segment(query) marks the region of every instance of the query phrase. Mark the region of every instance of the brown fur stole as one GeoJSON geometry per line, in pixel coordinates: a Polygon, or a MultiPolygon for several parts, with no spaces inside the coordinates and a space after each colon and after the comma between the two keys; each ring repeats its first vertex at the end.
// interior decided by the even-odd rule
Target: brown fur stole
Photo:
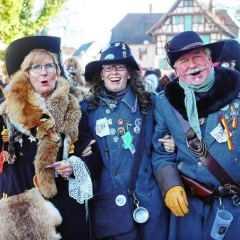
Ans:
{"type": "Polygon", "coordinates": [[[38,186],[42,194],[47,198],[54,196],[57,192],[55,183],[54,172],[51,170],[46,170],[45,166],[55,162],[60,145],[60,137],[62,133],[65,136],[64,143],[63,159],[67,159],[70,145],[78,136],[78,124],[81,117],[81,111],[77,99],[69,93],[69,85],[68,81],[61,77],[57,79],[56,87],[49,98],[45,101],[43,97],[38,93],[34,89],[30,83],[28,76],[19,70],[12,78],[10,84],[10,89],[5,101],[0,106],[0,114],[3,115],[5,121],[9,132],[9,163],[14,163],[16,157],[15,156],[13,144],[14,140],[14,132],[16,130],[27,135],[32,139],[37,138],[38,142],[38,148],[34,163],[38,186]]]}

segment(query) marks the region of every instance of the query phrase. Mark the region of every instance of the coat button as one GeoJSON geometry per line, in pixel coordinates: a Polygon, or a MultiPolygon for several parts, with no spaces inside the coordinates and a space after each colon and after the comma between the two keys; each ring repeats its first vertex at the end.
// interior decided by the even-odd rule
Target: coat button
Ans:
{"type": "Polygon", "coordinates": [[[113,172],[112,174],[114,177],[117,176],[117,172],[113,172]]]}
{"type": "Polygon", "coordinates": [[[105,148],[104,151],[107,152],[109,151],[108,148],[105,148]]]}
{"type": "Polygon", "coordinates": [[[201,167],[202,166],[202,162],[198,161],[197,165],[199,166],[197,167],[201,167]]]}
{"type": "Polygon", "coordinates": [[[238,163],[239,159],[238,161],[238,158],[236,158],[234,159],[235,163],[238,163]]]}
{"type": "Polygon", "coordinates": [[[143,170],[146,172],[148,172],[148,169],[146,168],[143,170]]]}
{"type": "Polygon", "coordinates": [[[150,196],[152,196],[152,193],[150,192],[147,194],[150,196]]]}

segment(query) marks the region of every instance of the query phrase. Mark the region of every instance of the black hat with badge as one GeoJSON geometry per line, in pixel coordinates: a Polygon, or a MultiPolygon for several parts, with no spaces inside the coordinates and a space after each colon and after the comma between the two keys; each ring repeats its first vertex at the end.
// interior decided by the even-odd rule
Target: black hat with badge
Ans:
{"type": "Polygon", "coordinates": [[[220,41],[212,43],[206,44],[204,44],[204,43],[200,36],[196,32],[192,31],[186,31],[181,33],[180,33],[173,37],[170,41],[166,43],[165,48],[167,54],[167,58],[169,65],[173,68],[174,65],[176,60],[181,56],[186,53],[192,50],[199,48],[209,48],[211,51],[212,62],[215,62],[220,55],[222,51],[225,41],[220,41]]]}
{"type": "Polygon", "coordinates": [[[85,68],[85,77],[86,81],[91,81],[91,78],[98,72],[102,69],[102,65],[113,64],[123,64],[128,66],[139,71],[140,70],[138,65],[133,56],[129,47],[126,43],[125,43],[121,41],[117,42],[113,42],[109,44],[105,47],[99,52],[99,60],[88,63],[85,68]]]}
{"type": "Polygon", "coordinates": [[[58,62],[61,73],[61,76],[67,77],[66,76],[63,65],[61,50],[61,38],[53,36],[27,36],[29,37],[24,37],[16,40],[11,43],[10,44],[7,49],[6,54],[5,60],[6,62],[6,67],[8,75],[10,76],[12,75],[19,70],[22,63],[24,59],[32,50],[37,49],[44,49],[50,52],[57,54],[58,58],[58,62]]]}

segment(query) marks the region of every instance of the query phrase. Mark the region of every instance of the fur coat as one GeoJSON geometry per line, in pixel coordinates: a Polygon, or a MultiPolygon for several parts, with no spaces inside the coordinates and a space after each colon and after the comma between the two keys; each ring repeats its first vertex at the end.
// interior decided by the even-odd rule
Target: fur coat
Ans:
{"type": "MultiPolygon", "coordinates": [[[[237,97],[240,92],[240,81],[239,72],[220,67],[215,67],[215,82],[212,88],[205,94],[203,98],[201,98],[196,102],[198,111],[199,118],[203,118],[214,112],[215,112],[229,104],[233,99],[237,97]]],[[[178,77],[176,79],[166,85],[165,90],[165,94],[167,98],[173,107],[187,120],[187,115],[184,100],[185,99],[184,90],[180,87],[178,81],[178,77]]]]}
{"type": "Polygon", "coordinates": [[[53,170],[45,169],[45,166],[55,162],[58,150],[61,145],[61,137],[64,136],[63,154],[62,159],[67,159],[70,146],[76,139],[78,135],[78,124],[81,117],[81,111],[77,99],[69,93],[70,86],[67,80],[61,77],[60,76],[57,80],[56,86],[51,95],[45,102],[44,98],[38,93],[37,93],[30,83],[28,77],[24,72],[18,71],[11,79],[9,92],[5,100],[0,106],[0,113],[3,117],[9,133],[9,149],[8,147],[9,157],[8,161],[11,165],[15,161],[16,157],[13,145],[15,131],[18,131],[28,136],[33,141],[38,141],[38,147],[34,162],[36,175],[36,182],[42,195],[47,198],[50,198],[57,193],[53,170]]]}

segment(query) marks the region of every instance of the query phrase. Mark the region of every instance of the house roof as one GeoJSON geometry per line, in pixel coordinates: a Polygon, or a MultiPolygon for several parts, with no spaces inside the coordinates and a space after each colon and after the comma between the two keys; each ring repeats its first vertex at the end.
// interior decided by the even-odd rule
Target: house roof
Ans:
{"type": "MultiPolygon", "coordinates": [[[[202,8],[202,12],[205,13],[206,16],[211,19],[212,22],[217,25],[232,38],[236,38],[237,37],[235,33],[231,31],[232,30],[222,24],[220,19],[219,18],[218,16],[216,19],[216,15],[212,15],[212,14],[209,9],[205,6],[199,1],[197,0],[193,0],[202,8]]],[[[172,6],[169,11],[162,16],[162,18],[147,30],[146,34],[152,35],[152,36],[156,35],[156,30],[160,28],[169,16],[174,10],[182,0],[176,0],[176,1],[172,6]]]]}
{"type": "Polygon", "coordinates": [[[120,41],[124,41],[128,44],[143,44],[143,42],[147,40],[149,43],[153,43],[153,41],[152,37],[146,34],[147,30],[152,27],[155,23],[159,21],[164,14],[162,13],[128,13],[116,26],[112,28],[112,35],[110,39],[110,42],[120,41]]]}
{"type": "Polygon", "coordinates": [[[90,46],[95,42],[93,41],[86,43],[81,45],[74,53],[73,56],[79,56],[82,52],[86,52],[90,46]]]}

